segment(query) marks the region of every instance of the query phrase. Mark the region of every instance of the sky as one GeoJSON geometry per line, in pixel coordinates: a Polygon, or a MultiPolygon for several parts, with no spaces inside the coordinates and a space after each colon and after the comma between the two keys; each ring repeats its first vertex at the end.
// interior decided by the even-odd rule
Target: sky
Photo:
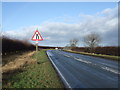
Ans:
{"type": "Polygon", "coordinates": [[[117,17],[118,10],[117,6],[117,2],[3,2],[2,5],[2,29],[3,35],[4,35],[10,38],[23,40],[27,40],[35,45],[35,41],[31,41],[32,36],[36,30],[38,27],[38,29],[42,36],[44,40],[39,42],[39,45],[44,46],[64,46],[68,45],[69,41],[70,40],[75,38],[79,39],[79,46],[84,46],[83,39],[83,37],[93,32],[99,33],[101,37],[102,41],[100,45],[103,46],[116,46],[118,42],[117,17]]]}
{"type": "Polygon", "coordinates": [[[0,30],[1,32],[1,28],[2,24],[1,26],[2,20],[2,3],[0,1],[0,30]]]}

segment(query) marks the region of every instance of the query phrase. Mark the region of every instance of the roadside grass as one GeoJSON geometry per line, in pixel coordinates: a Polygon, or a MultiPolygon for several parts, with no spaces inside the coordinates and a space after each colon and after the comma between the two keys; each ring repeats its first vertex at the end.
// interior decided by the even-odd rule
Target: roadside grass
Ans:
{"type": "Polygon", "coordinates": [[[65,51],[74,53],[86,55],[98,57],[108,59],[119,61],[120,61],[120,56],[115,56],[109,55],[97,54],[93,53],[81,52],[73,51],[67,50],[63,50],[65,51]]]}
{"type": "Polygon", "coordinates": [[[64,86],[61,81],[56,72],[52,66],[45,52],[47,50],[43,50],[39,51],[36,55],[35,53],[31,58],[32,58],[36,59],[37,57],[37,63],[35,64],[30,65],[24,68],[22,72],[18,73],[17,73],[14,75],[8,76],[9,79],[8,79],[7,83],[3,83],[3,88],[64,88],[64,86]]]}

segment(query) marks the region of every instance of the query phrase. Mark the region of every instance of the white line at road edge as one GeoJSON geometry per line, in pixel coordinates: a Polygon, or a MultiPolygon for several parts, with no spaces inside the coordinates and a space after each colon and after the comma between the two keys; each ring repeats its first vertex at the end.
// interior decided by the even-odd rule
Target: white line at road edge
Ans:
{"type": "Polygon", "coordinates": [[[58,73],[61,77],[64,82],[67,86],[68,88],[73,89],[71,87],[62,74],[54,63],[49,55],[48,51],[47,50],[47,54],[50,60],[57,71],[58,73]]]}

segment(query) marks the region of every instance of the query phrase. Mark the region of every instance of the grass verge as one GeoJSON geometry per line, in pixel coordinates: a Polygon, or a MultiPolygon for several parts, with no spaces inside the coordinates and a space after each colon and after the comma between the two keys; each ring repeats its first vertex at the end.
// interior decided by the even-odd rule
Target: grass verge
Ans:
{"type": "Polygon", "coordinates": [[[17,72],[17,73],[13,75],[14,74],[10,75],[6,75],[7,79],[8,78],[6,82],[3,83],[3,88],[64,88],[64,87],[61,81],[53,68],[45,52],[47,50],[43,50],[39,51],[36,55],[35,53],[31,58],[35,58],[36,59],[37,57],[37,64],[33,64],[28,66],[23,69],[21,70],[23,71],[17,72]]]}
{"type": "Polygon", "coordinates": [[[115,56],[109,55],[97,54],[84,52],[79,52],[75,51],[63,50],[65,51],[74,53],[86,55],[98,57],[108,59],[119,61],[120,60],[120,56],[115,56]]]}

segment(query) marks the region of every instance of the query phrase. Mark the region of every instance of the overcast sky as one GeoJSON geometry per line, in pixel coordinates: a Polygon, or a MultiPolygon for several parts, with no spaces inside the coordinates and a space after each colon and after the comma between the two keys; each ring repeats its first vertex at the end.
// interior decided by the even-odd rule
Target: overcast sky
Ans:
{"type": "Polygon", "coordinates": [[[3,2],[2,7],[2,15],[3,23],[2,21],[3,27],[3,35],[5,35],[8,37],[23,40],[27,40],[30,42],[35,43],[35,41],[31,41],[32,36],[36,30],[38,27],[38,29],[42,36],[44,40],[39,42],[39,45],[44,46],[66,46],[69,42],[69,40],[75,38],[79,39],[79,46],[83,46],[84,45],[82,41],[83,37],[88,34],[92,32],[94,32],[99,33],[102,39],[101,46],[116,46],[118,43],[118,17],[117,19],[118,11],[118,3],[114,2],[75,2],[77,3],[69,2],[60,2],[56,3],[54,2],[50,2],[42,3],[44,2],[35,3],[31,2],[27,3],[23,2],[16,3],[10,2],[12,3],[3,2]]]}

